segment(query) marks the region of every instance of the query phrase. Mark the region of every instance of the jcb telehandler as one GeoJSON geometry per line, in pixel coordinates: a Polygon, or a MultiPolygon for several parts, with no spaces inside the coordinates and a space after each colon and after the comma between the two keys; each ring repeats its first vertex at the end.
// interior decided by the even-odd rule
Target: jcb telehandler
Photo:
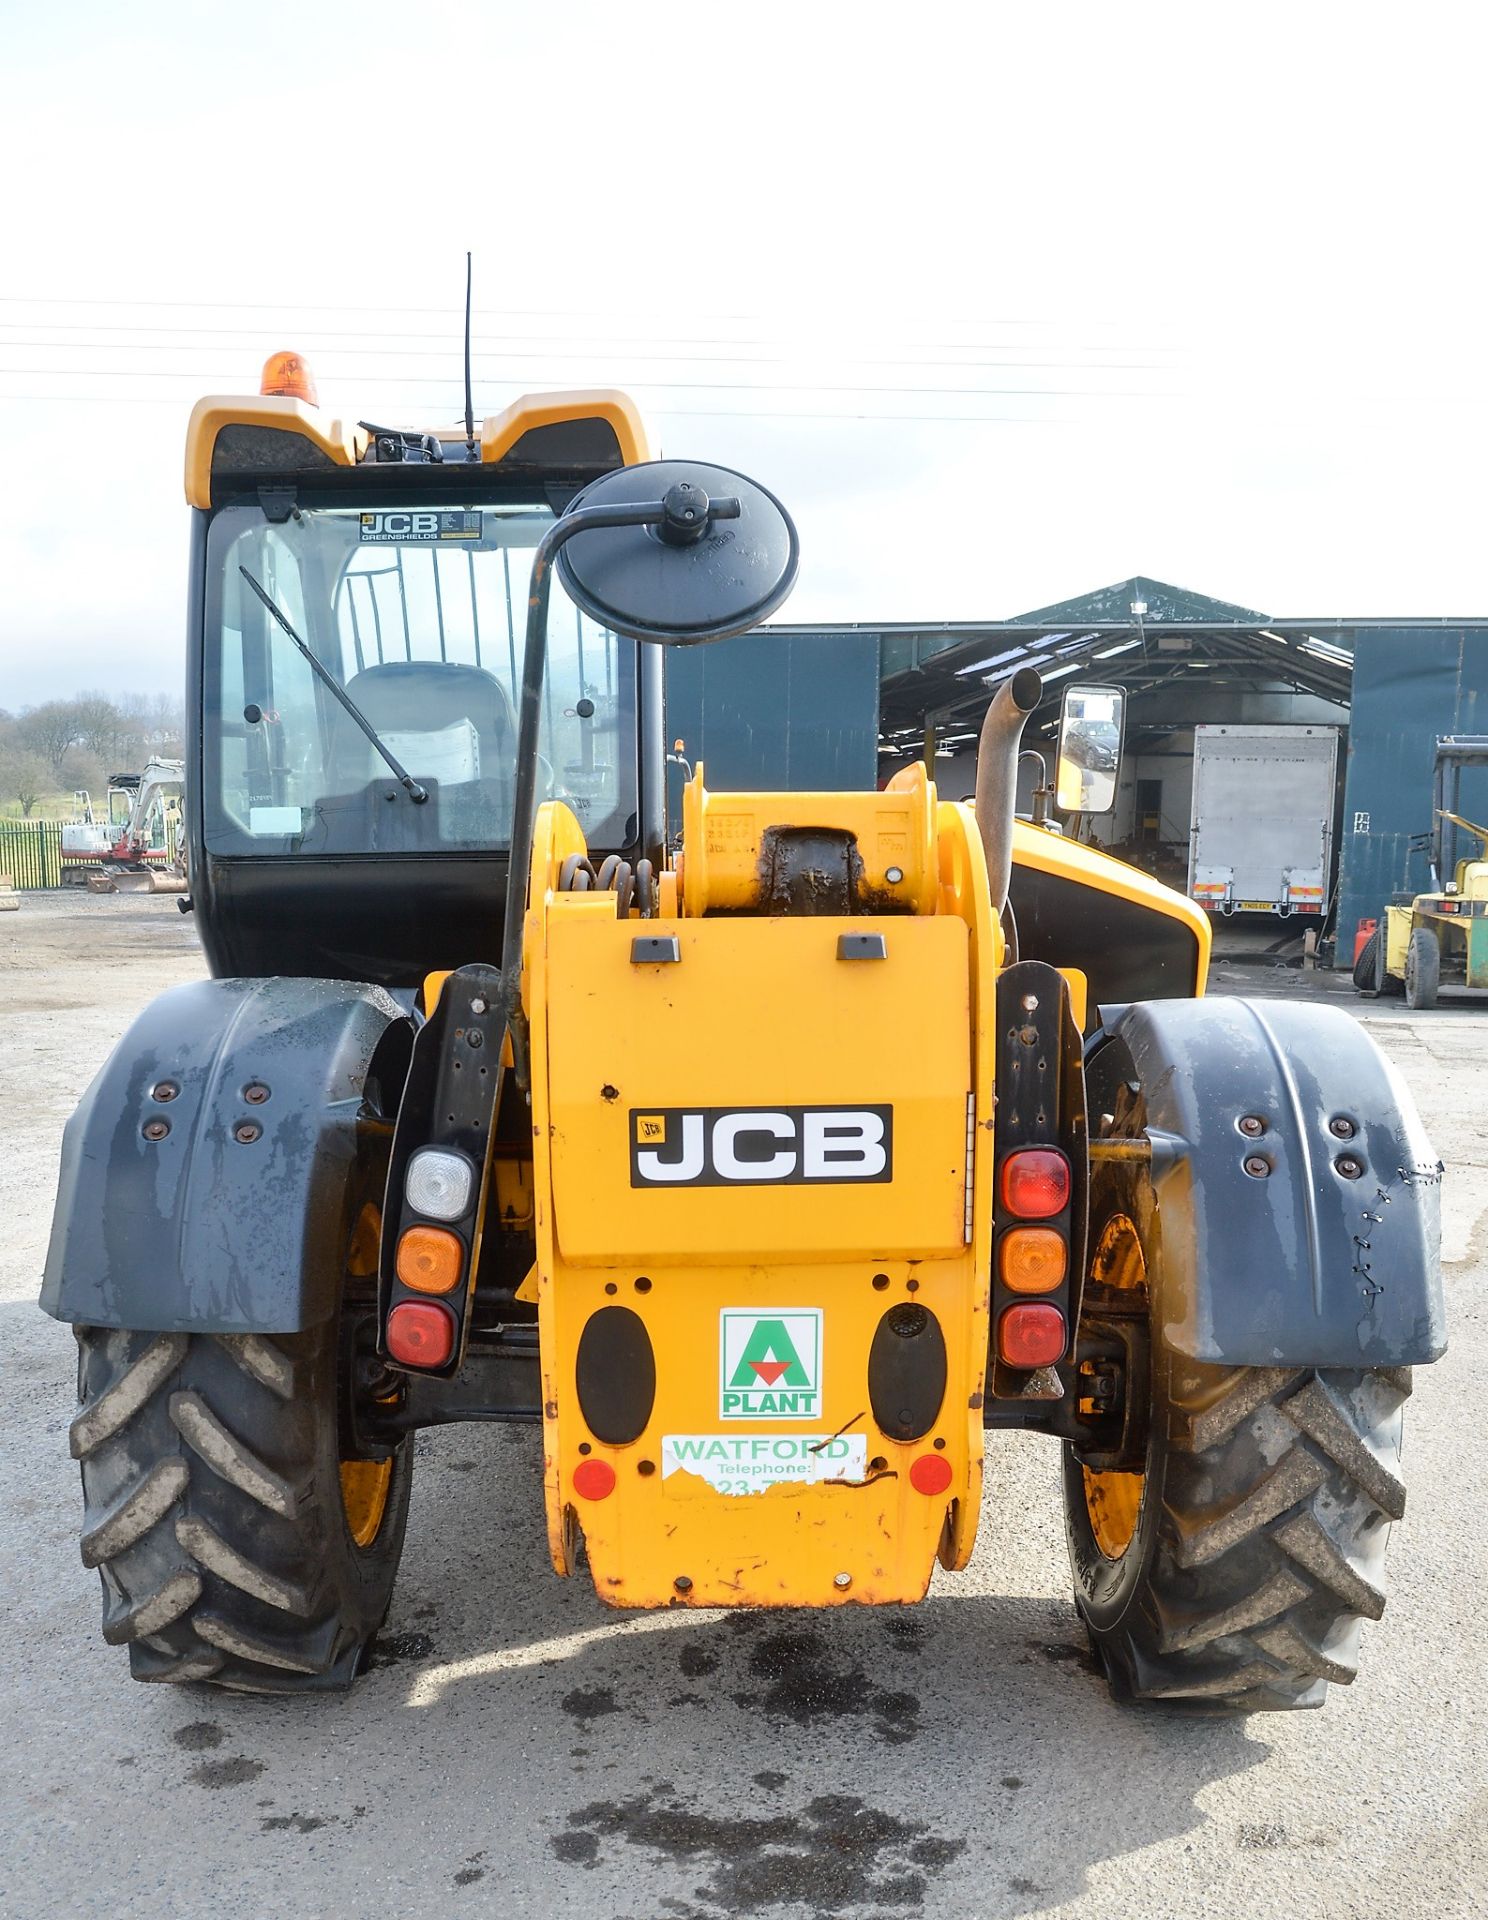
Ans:
{"type": "MultiPolygon", "coordinates": [[[[652,462],[630,403],[609,391],[524,399],[468,434],[342,427],[275,368],[262,397],[202,401],[189,426],[191,900],[213,977],[161,995],[121,1041],[68,1126],[42,1305],[77,1330],[85,1561],[103,1575],[105,1640],[126,1645],[135,1677],[275,1692],[347,1685],[386,1613],[402,1544],[416,1428],[464,1418],[541,1422],[550,1558],[617,1607],[769,1607],[911,1602],[973,1552],[988,1428],[1030,1427],[1060,1442],[1075,1599],[1118,1695],[1246,1710],[1311,1705],[1354,1672],[1359,1620],[1378,1616],[1409,1369],[1444,1349],[1437,1243],[1439,1169],[1401,1085],[1354,1020],[1330,1008],[1203,999],[1209,931],[1201,911],[1140,873],[1013,814],[1020,731],[1042,688],[1026,669],[998,689],[982,731],[974,806],[942,802],[918,765],[877,793],[709,793],[701,766],[685,789],[680,854],[666,851],[662,647],[746,631],[782,603],[797,568],[795,529],[774,498],[744,477],[695,462],[652,462]]],[[[1119,696],[1083,686],[1067,702],[1058,790],[1097,813],[1115,791],[1119,696]]]]}

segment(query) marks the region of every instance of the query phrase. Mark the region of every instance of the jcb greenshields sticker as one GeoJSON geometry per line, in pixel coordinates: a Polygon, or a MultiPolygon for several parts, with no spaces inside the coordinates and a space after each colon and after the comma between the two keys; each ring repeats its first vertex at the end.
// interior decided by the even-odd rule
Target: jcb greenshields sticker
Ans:
{"type": "Polygon", "coordinates": [[[723,1419],[819,1419],[821,1396],[822,1311],[818,1309],[763,1309],[722,1309],[720,1332],[720,1414],[723,1419]]]}

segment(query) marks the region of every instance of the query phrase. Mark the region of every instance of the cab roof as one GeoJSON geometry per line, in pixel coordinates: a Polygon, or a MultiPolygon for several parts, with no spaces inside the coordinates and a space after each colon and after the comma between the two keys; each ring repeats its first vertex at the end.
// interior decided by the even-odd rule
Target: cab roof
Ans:
{"type": "Polygon", "coordinates": [[[349,424],[302,399],[280,395],[207,396],[194,406],[186,435],[185,492],[190,506],[206,509],[260,485],[283,486],[319,481],[358,467],[396,465],[409,484],[449,479],[463,466],[497,467],[514,479],[570,480],[579,485],[602,473],[651,459],[644,423],[632,400],[619,390],[601,388],[526,395],[476,425],[476,458],[469,457],[464,425],[419,432],[349,424]]]}

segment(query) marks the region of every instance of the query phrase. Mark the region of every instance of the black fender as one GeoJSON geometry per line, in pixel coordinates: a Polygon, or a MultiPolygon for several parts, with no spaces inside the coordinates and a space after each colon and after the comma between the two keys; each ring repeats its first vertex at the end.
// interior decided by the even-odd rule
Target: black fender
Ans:
{"type": "Polygon", "coordinates": [[[1145,1002],[1105,1011],[1086,1066],[1093,1124],[1118,1081],[1133,1073],[1141,1088],[1150,1139],[1161,1265],[1160,1331],[1167,1348],[1200,1362],[1254,1366],[1387,1367],[1431,1362],[1446,1349],[1445,1309],[1439,1262],[1441,1163],[1431,1148],[1406,1085],[1354,1017],[1334,1007],[1226,998],[1145,1002]]]}
{"type": "Polygon", "coordinates": [[[349,1234],[349,1175],[374,1126],[388,1138],[411,1048],[412,1024],[385,989],[364,984],[297,978],[209,979],[168,989],[140,1014],[91,1085],[64,1130],[58,1193],[40,1300],[43,1309],[62,1321],[138,1330],[290,1333],[322,1323],[333,1311],[349,1234]]]}

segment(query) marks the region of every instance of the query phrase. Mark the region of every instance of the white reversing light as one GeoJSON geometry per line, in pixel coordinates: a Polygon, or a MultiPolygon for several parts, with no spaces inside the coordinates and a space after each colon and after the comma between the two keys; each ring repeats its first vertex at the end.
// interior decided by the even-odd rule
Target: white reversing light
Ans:
{"type": "Polygon", "coordinates": [[[459,1219],[468,1209],[473,1185],[473,1169],[470,1162],[458,1153],[436,1149],[422,1149],[411,1158],[405,1180],[405,1198],[409,1207],[426,1217],[446,1221],[459,1219]]]}

